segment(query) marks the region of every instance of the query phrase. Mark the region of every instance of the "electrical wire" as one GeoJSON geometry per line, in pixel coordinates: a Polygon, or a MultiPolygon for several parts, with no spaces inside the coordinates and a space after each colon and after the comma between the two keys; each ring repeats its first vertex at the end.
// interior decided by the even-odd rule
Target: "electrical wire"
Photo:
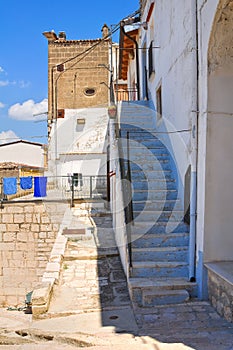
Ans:
{"type": "Polygon", "coordinates": [[[124,20],[135,16],[140,13],[140,10],[136,10],[134,13],[129,15],[125,17],[117,24],[114,27],[109,33],[108,35],[103,38],[99,39],[100,40],[89,48],[80,53],[75,56],[64,61],[59,64],[55,65],[55,67],[59,66],[60,65],[65,64],[84,54],[89,52],[89,51],[93,49],[97,46],[99,45],[104,41],[109,38],[118,30],[119,30],[121,21],[125,21],[124,20]]]}

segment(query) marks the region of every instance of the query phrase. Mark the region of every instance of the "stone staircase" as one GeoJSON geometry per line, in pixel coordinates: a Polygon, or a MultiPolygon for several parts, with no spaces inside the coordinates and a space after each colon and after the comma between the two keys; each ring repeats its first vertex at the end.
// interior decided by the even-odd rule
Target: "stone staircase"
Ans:
{"type": "Polygon", "coordinates": [[[127,132],[129,132],[129,154],[131,169],[132,192],[134,223],[131,227],[132,235],[132,261],[131,276],[129,280],[129,288],[132,299],[140,306],[147,307],[155,305],[179,303],[184,302],[196,296],[196,284],[188,282],[188,261],[189,227],[183,221],[184,214],[182,202],[178,196],[176,171],[173,159],[165,146],[155,134],[155,113],[145,102],[135,103],[122,102],[120,111],[121,135],[121,141],[126,167],[127,159],[127,132]]]}

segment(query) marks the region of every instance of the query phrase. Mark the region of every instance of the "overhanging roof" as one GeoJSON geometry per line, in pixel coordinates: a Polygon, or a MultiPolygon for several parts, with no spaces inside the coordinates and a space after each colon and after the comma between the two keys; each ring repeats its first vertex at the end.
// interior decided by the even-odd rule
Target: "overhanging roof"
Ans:
{"type": "MultiPolygon", "coordinates": [[[[121,31],[120,34],[120,43],[119,48],[120,46],[119,63],[119,79],[127,80],[127,75],[130,57],[134,57],[135,49],[135,44],[121,31]]],[[[138,35],[138,29],[133,30],[126,33],[135,40],[137,40],[136,39],[138,35]]]]}

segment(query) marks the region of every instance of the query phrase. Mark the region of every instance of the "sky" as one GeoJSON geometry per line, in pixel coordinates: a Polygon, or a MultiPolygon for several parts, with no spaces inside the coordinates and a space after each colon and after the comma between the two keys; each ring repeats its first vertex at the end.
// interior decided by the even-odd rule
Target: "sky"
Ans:
{"type": "MultiPolygon", "coordinates": [[[[118,23],[123,18],[133,13],[139,8],[139,0],[119,0],[115,1],[99,0],[82,1],[76,0],[68,0],[64,1],[58,0],[0,0],[0,144],[11,142],[21,139],[33,142],[47,143],[47,130],[46,115],[41,113],[47,112],[48,80],[48,50],[47,39],[41,34],[46,31],[54,30],[57,34],[61,31],[66,31],[67,40],[94,39],[102,37],[101,28],[105,22],[109,27],[118,23]]],[[[116,43],[119,39],[119,31],[113,38],[116,43]]]]}

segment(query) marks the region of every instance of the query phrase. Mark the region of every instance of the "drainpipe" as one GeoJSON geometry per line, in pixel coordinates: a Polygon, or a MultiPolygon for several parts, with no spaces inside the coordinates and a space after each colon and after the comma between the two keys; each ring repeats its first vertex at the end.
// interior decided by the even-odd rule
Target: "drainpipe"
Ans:
{"type": "Polygon", "coordinates": [[[137,41],[133,38],[126,32],[125,33],[124,26],[124,21],[122,21],[120,27],[121,32],[122,30],[123,35],[124,35],[135,44],[136,50],[136,67],[137,85],[137,97],[139,101],[140,99],[140,83],[139,66],[139,60],[138,45],[137,41]]]}
{"type": "Polygon", "coordinates": [[[197,0],[192,0],[192,38],[193,42],[192,47],[193,76],[192,107],[192,124],[191,147],[191,179],[190,188],[191,186],[190,195],[190,230],[189,253],[189,280],[194,283],[196,279],[195,275],[196,255],[196,222],[197,200],[197,158],[198,142],[197,138],[198,116],[199,103],[198,98],[198,65],[199,67],[198,58],[198,17],[197,0]]]}

